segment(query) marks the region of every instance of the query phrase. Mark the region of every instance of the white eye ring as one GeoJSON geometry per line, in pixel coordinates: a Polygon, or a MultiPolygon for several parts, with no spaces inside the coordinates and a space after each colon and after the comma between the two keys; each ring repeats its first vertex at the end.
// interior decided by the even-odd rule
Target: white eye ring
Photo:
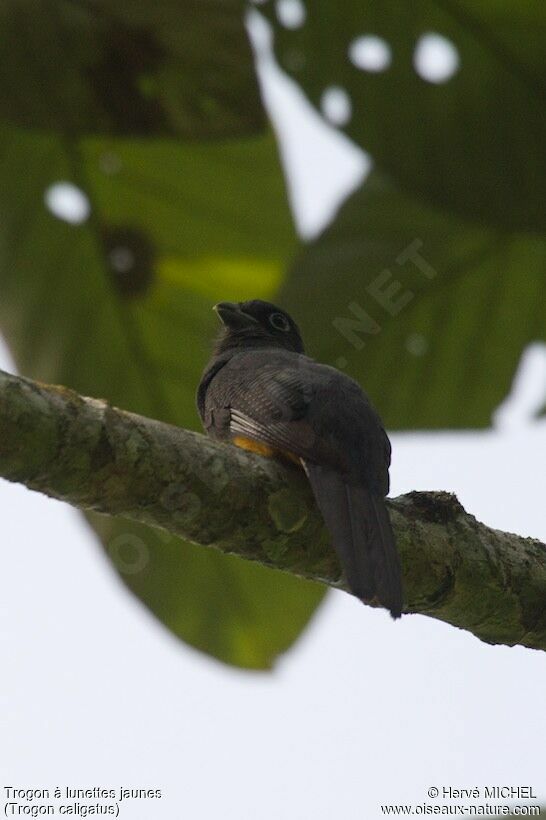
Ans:
{"type": "Polygon", "coordinates": [[[270,314],[269,319],[270,324],[277,330],[287,332],[291,330],[290,324],[287,318],[282,314],[278,312],[273,312],[275,313],[270,314]]]}

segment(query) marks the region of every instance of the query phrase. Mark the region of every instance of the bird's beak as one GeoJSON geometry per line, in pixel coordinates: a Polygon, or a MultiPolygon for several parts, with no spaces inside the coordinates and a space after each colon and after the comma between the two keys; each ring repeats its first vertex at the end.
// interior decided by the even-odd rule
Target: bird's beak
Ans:
{"type": "Polygon", "coordinates": [[[217,314],[224,325],[229,328],[236,329],[250,326],[257,323],[256,319],[248,314],[244,313],[241,308],[240,304],[229,302],[220,302],[212,308],[217,314]]]}

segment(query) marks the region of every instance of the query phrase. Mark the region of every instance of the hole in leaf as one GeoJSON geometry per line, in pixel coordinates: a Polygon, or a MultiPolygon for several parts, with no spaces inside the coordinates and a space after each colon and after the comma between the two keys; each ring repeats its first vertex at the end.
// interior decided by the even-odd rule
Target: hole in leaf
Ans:
{"type": "Polygon", "coordinates": [[[283,26],[289,29],[295,29],[299,28],[304,24],[306,17],[306,8],[301,0],[277,0],[276,7],[277,18],[283,26]]]}
{"type": "Polygon", "coordinates": [[[91,209],[89,199],[83,191],[72,183],[65,181],[61,181],[51,185],[45,192],[44,199],[46,206],[51,213],[59,219],[72,224],[80,224],[86,221],[89,217],[91,209]]]}
{"type": "Polygon", "coordinates": [[[321,109],[324,116],[333,124],[337,126],[342,126],[348,123],[352,114],[352,108],[351,101],[348,94],[343,88],[336,86],[331,86],[324,91],[321,100],[321,109]]]}
{"type": "Polygon", "coordinates": [[[102,228],[102,237],[108,270],[112,281],[116,289],[122,296],[127,297],[141,296],[148,291],[154,279],[155,249],[149,237],[143,232],[133,227],[113,227],[102,228]]]}
{"type": "Polygon", "coordinates": [[[449,80],[459,70],[460,59],[458,50],[450,40],[437,33],[425,33],[418,41],[415,49],[413,61],[416,72],[423,79],[431,83],[440,84],[449,80]]]}
{"type": "Polygon", "coordinates": [[[419,333],[412,333],[407,336],[405,344],[406,349],[409,353],[415,356],[423,356],[426,352],[428,348],[428,343],[425,337],[419,333]]]}
{"type": "Polygon", "coordinates": [[[381,38],[375,35],[364,35],[355,39],[351,44],[349,48],[349,58],[355,67],[370,72],[381,72],[385,70],[390,66],[392,59],[391,49],[387,42],[381,38]]]}

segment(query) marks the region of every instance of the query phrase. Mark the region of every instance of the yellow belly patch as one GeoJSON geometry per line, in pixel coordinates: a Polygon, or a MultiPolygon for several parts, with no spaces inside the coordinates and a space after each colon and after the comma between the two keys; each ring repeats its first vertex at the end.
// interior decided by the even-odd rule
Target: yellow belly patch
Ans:
{"type": "Polygon", "coordinates": [[[300,458],[291,452],[276,448],[259,441],[240,436],[235,436],[232,440],[233,444],[248,451],[253,452],[266,457],[275,458],[281,458],[289,460],[301,466],[300,458]]]}

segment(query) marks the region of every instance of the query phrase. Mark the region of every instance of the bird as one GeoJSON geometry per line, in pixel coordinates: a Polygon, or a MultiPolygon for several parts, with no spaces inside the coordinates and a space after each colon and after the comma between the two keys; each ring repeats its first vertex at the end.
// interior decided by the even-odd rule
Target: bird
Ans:
{"type": "Polygon", "coordinates": [[[269,457],[294,462],[305,471],[344,573],[349,591],[363,602],[381,604],[396,620],[403,612],[403,596],[401,566],[385,498],[389,492],[390,442],[379,416],[359,384],[346,374],[331,366],[317,362],[306,355],[299,328],[289,314],[274,304],[259,299],[241,302],[221,302],[213,306],[221,322],[221,329],[197,390],[197,407],[205,432],[211,437],[269,457]]]}

